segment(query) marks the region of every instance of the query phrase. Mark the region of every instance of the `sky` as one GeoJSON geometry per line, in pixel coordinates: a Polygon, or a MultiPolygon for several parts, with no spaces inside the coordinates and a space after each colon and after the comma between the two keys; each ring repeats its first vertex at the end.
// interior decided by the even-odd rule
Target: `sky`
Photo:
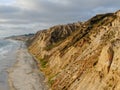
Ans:
{"type": "Polygon", "coordinates": [[[120,9],[120,0],[0,0],[0,37],[4,37],[12,35],[19,35],[23,34],[34,33],[40,30],[46,29],[54,25],[71,23],[75,22],[88,20],[88,19],[97,14],[103,13],[114,12],[120,9]]]}

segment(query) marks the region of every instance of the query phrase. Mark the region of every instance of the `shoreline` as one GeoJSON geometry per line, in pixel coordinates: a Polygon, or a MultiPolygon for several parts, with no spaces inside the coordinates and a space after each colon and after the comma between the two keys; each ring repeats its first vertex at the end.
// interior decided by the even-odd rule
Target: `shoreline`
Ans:
{"type": "Polygon", "coordinates": [[[17,55],[16,59],[17,59],[15,64],[9,69],[8,70],[8,80],[10,88],[10,90],[48,90],[48,88],[46,84],[45,86],[45,81],[44,81],[45,79],[42,73],[40,72],[39,72],[38,68],[34,59],[29,53],[27,49],[25,44],[23,42],[20,46],[19,50],[17,51],[17,55]]]}

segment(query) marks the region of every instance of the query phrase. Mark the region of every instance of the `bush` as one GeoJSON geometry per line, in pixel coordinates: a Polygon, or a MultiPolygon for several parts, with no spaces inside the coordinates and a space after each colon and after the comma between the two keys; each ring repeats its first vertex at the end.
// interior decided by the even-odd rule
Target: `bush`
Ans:
{"type": "Polygon", "coordinates": [[[54,45],[50,45],[44,48],[46,49],[44,50],[48,51],[55,47],[54,45]]]}
{"type": "Polygon", "coordinates": [[[42,68],[46,68],[47,63],[48,61],[47,60],[43,58],[44,59],[40,59],[40,63],[42,68]]]}

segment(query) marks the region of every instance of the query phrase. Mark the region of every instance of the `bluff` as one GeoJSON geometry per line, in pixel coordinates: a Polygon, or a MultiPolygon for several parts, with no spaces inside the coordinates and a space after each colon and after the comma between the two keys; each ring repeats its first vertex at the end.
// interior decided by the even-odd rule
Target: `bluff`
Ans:
{"type": "Polygon", "coordinates": [[[120,90],[120,54],[119,56],[120,50],[120,11],[118,11],[114,13],[101,14],[97,15],[85,22],[79,22],[71,24],[55,26],[45,30],[39,31],[28,41],[29,43],[28,49],[31,54],[35,57],[39,67],[41,71],[45,72],[46,79],[52,90],[120,90]]]}
{"type": "Polygon", "coordinates": [[[25,34],[23,35],[19,35],[6,37],[3,39],[9,39],[21,41],[25,41],[24,42],[28,40],[34,36],[34,34],[25,34]]]}

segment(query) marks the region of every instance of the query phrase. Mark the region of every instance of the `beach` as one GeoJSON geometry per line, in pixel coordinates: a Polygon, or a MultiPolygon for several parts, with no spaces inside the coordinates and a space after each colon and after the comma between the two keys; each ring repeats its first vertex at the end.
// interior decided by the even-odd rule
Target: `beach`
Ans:
{"type": "Polygon", "coordinates": [[[8,81],[10,86],[10,90],[48,90],[46,84],[45,86],[44,78],[43,74],[39,71],[35,61],[31,55],[29,54],[26,46],[25,43],[21,43],[20,47],[17,51],[16,61],[14,65],[10,68],[8,70],[8,81]]]}
{"type": "Polygon", "coordinates": [[[0,39],[0,90],[9,90],[8,77],[7,69],[11,67],[16,61],[17,50],[19,49],[21,42],[12,40],[8,40],[0,39]]]}

